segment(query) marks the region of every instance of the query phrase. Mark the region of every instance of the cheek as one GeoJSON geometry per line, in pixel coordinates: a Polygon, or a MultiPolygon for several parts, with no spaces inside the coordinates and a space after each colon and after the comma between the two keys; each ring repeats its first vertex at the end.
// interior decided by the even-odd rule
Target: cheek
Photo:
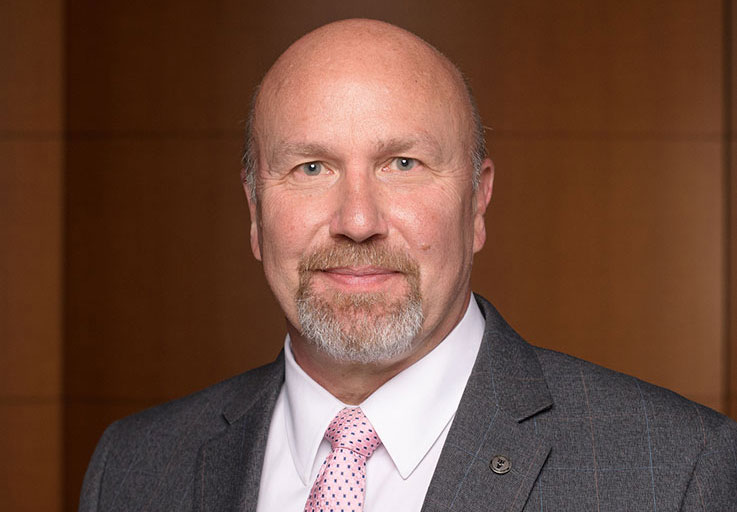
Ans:
{"type": "Polygon", "coordinates": [[[297,285],[297,266],[300,259],[314,244],[325,225],[324,209],[308,196],[296,197],[292,194],[280,193],[265,197],[262,206],[262,252],[264,268],[268,278],[284,283],[291,288],[297,285]]]}
{"type": "Polygon", "coordinates": [[[293,250],[297,241],[294,234],[299,232],[297,227],[293,223],[289,222],[280,223],[277,219],[270,222],[262,226],[262,236],[263,256],[265,261],[278,261],[289,255],[289,252],[293,250]]]}
{"type": "Polygon", "coordinates": [[[418,252],[418,257],[436,255],[441,258],[465,251],[470,245],[472,238],[472,216],[469,208],[465,207],[458,196],[442,190],[435,194],[423,194],[419,199],[417,195],[410,197],[397,199],[394,204],[402,206],[395,207],[393,216],[411,247],[418,252]]]}
{"type": "Polygon", "coordinates": [[[265,204],[262,218],[261,233],[262,256],[265,273],[275,275],[296,269],[296,263],[304,249],[301,238],[305,234],[304,220],[294,209],[285,205],[273,204],[265,204]]]}

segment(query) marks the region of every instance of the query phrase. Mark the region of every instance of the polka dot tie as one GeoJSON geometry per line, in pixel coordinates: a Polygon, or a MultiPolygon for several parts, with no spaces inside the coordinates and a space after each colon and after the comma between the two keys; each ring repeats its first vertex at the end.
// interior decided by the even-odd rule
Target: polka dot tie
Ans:
{"type": "Polygon", "coordinates": [[[325,433],[325,438],[331,442],[332,452],[327,456],[313,485],[305,507],[305,512],[362,512],[364,508],[366,473],[366,461],[380,445],[381,441],[368,420],[360,408],[344,408],[334,418],[325,433]]]}

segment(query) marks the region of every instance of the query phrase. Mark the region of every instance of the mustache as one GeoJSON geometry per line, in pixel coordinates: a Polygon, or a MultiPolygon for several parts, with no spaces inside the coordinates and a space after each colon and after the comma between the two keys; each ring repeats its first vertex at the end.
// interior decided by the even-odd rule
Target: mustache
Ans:
{"type": "Polygon", "coordinates": [[[389,247],[380,242],[372,241],[358,243],[348,240],[340,240],[318,248],[303,256],[299,263],[298,270],[300,275],[304,276],[310,272],[339,267],[362,266],[375,266],[402,273],[419,279],[419,265],[406,251],[395,247],[389,247]]]}

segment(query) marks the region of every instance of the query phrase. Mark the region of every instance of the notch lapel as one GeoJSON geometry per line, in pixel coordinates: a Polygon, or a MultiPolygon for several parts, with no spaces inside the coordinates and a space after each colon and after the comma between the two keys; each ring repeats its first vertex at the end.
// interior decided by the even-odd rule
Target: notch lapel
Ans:
{"type": "Polygon", "coordinates": [[[255,377],[257,381],[245,386],[226,407],[223,412],[227,425],[224,431],[207,441],[200,450],[197,463],[193,510],[199,512],[220,512],[232,510],[242,512],[256,511],[261,473],[272,413],[283,382],[284,374],[283,352],[273,364],[263,368],[255,377]]]}
{"type": "Polygon", "coordinates": [[[478,301],[486,320],[485,335],[475,364],[444,446],[422,508],[422,512],[434,512],[453,510],[472,512],[492,509],[503,511],[517,512],[523,509],[541,469],[550,451],[551,444],[536,433],[534,415],[552,406],[552,400],[533,349],[512,330],[490,303],[477,296],[478,301]],[[495,456],[504,456],[512,465],[508,472],[500,474],[491,470],[490,463],[495,456]]]}

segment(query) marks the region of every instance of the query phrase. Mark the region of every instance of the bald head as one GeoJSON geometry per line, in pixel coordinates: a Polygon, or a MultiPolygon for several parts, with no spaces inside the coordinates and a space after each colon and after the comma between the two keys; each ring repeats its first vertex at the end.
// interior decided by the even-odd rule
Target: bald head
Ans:
{"type": "Polygon", "coordinates": [[[250,238],[254,256],[262,262],[266,277],[286,316],[295,360],[316,380],[335,378],[335,387],[356,389],[349,403],[356,403],[388,378],[428,353],[459,322],[471,298],[470,277],[473,255],[483,247],[486,237],[484,216],[493,188],[493,164],[484,156],[483,141],[470,95],[458,70],[437,50],[409,32],[376,20],[347,20],[320,27],[289,46],[264,77],[253,104],[245,162],[251,221],[250,238]],[[335,373],[336,361],[349,365],[335,373]],[[312,254],[319,263],[310,265],[312,254]]]}
{"type": "Polygon", "coordinates": [[[472,96],[459,70],[435,48],[412,33],[390,24],[374,20],[352,19],[335,22],[321,27],[305,35],[290,46],[277,60],[265,76],[254,97],[248,119],[243,165],[243,178],[247,183],[254,199],[256,192],[256,170],[260,164],[259,151],[263,151],[261,140],[275,126],[288,126],[291,120],[303,113],[302,103],[308,93],[312,101],[331,101],[341,98],[345,101],[346,115],[374,115],[376,108],[370,106],[359,114],[349,98],[367,86],[384,91],[388,99],[406,103],[421,98],[421,109],[443,109],[456,130],[456,137],[462,140],[472,172],[474,187],[477,182],[479,169],[486,155],[483,131],[472,96]]]}

